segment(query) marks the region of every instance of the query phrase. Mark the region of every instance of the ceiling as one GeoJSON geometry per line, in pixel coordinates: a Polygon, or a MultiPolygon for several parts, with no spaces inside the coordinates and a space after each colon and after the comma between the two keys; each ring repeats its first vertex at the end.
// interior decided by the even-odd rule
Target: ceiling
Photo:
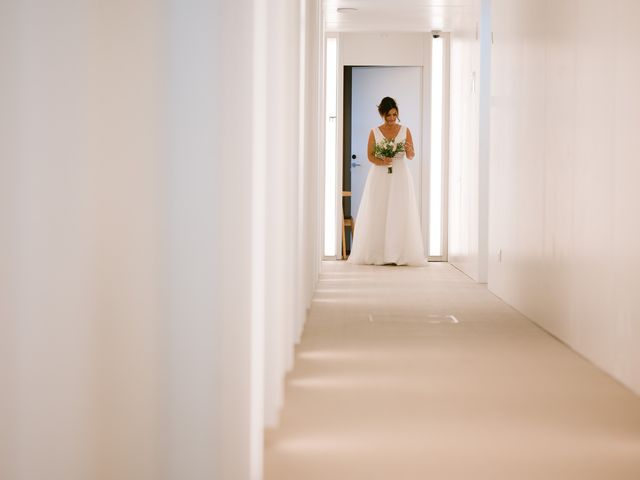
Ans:
{"type": "Polygon", "coordinates": [[[461,29],[474,23],[478,15],[480,0],[323,0],[323,6],[325,14],[325,28],[327,32],[416,32],[436,30],[453,31],[461,29]],[[338,12],[338,8],[356,8],[357,11],[338,12]]]}

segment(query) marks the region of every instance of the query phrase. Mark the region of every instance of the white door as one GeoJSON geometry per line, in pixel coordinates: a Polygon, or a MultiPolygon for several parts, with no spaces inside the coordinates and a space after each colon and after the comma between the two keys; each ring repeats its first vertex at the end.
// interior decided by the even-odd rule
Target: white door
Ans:
{"type": "Polygon", "coordinates": [[[367,143],[370,130],[374,127],[381,125],[383,121],[377,110],[377,106],[385,95],[394,98],[398,105],[401,123],[410,129],[416,150],[416,157],[408,162],[415,188],[417,206],[421,216],[422,194],[421,181],[422,153],[420,149],[422,142],[421,108],[422,102],[422,67],[353,67],[352,72],[351,173],[351,211],[357,222],[357,215],[364,186],[370,166],[367,156],[367,143]]]}

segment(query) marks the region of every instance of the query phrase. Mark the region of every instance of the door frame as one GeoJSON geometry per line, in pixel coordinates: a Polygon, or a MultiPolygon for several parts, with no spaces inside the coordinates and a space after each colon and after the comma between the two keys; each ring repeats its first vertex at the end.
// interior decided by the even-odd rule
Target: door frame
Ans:
{"type": "MultiPolygon", "coordinates": [[[[424,72],[431,72],[432,37],[430,33],[425,32],[413,34],[356,34],[334,33],[326,35],[337,39],[337,134],[335,149],[336,173],[336,189],[335,193],[336,205],[336,235],[335,240],[336,252],[341,252],[342,230],[341,222],[344,156],[350,157],[350,152],[345,153],[345,89],[344,66],[378,66],[383,67],[406,66],[421,66],[423,71],[422,80],[422,136],[421,151],[423,152],[421,170],[421,192],[416,192],[420,202],[422,232],[425,251],[428,255],[429,229],[429,202],[428,187],[430,183],[429,168],[431,145],[430,137],[431,87],[431,75],[424,72]],[[380,58],[376,51],[375,62],[354,58],[352,49],[345,51],[345,37],[351,35],[378,36],[389,42],[394,35],[400,37],[414,35],[414,40],[410,51],[397,56],[398,48],[393,48],[393,57],[380,58]]],[[[428,257],[429,261],[448,261],[448,208],[449,122],[449,64],[449,48],[450,42],[449,35],[443,35],[445,42],[444,94],[443,157],[443,186],[442,190],[443,222],[442,257],[428,257]]],[[[361,58],[371,58],[371,52],[364,52],[361,58]]],[[[375,48],[376,39],[374,38],[373,44],[375,48]]],[[[324,230],[321,237],[324,239],[324,230]]]]}
{"type": "MultiPolygon", "coordinates": [[[[351,134],[352,108],[352,71],[355,66],[349,65],[343,65],[342,72],[343,113],[342,152],[342,178],[340,183],[342,191],[351,191],[351,157],[352,153],[351,144],[351,134]]],[[[352,214],[351,209],[351,197],[342,197],[342,204],[343,214],[346,216],[352,214]]],[[[346,249],[349,253],[351,249],[351,236],[347,236],[346,249]]]]}
{"type": "MultiPolygon", "coordinates": [[[[354,151],[352,143],[352,121],[353,75],[354,69],[374,69],[417,68],[420,76],[418,120],[417,125],[410,125],[414,132],[414,142],[418,136],[422,146],[424,139],[424,110],[425,96],[424,84],[425,68],[421,65],[414,66],[384,65],[343,65],[343,88],[342,159],[342,190],[353,191],[351,183],[351,171],[352,155],[354,151]]],[[[417,170],[418,178],[414,178],[414,183],[421,187],[415,190],[416,201],[420,216],[421,226],[424,219],[423,212],[425,206],[423,202],[424,188],[422,184],[424,171],[428,165],[428,161],[422,150],[418,150],[417,160],[412,160],[419,162],[417,170]]],[[[352,197],[347,197],[342,200],[342,205],[345,215],[351,215],[352,197]]],[[[422,247],[426,247],[427,238],[426,232],[422,231],[422,247]]],[[[368,162],[368,158],[362,157],[359,162],[368,162]]],[[[349,239],[347,236],[347,250],[350,250],[349,239]]]]}

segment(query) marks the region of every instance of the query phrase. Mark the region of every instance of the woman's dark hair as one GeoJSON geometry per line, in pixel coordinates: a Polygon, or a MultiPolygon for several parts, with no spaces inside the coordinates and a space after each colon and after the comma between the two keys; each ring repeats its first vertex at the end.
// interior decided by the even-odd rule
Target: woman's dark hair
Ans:
{"type": "Polygon", "coordinates": [[[384,117],[390,110],[395,108],[397,110],[399,116],[399,110],[397,106],[396,102],[393,98],[389,97],[384,97],[378,106],[378,111],[380,115],[384,117]]]}

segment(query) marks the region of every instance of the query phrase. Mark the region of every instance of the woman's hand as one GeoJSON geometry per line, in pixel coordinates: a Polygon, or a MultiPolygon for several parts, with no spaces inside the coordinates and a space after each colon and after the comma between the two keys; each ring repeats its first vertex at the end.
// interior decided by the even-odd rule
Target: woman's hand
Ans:
{"type": "Polygon", "coordinates": [[[408,142],[405,145],[405,149],[407,156],[412,158],[415,154],[415,151],[412,143],[408,142]]]}
{"type": "Polygon", "coordinates": [[[412,135],[409,129],[407,129],[407,131],[405,145],[406,156],[408,160],[410,160],[414,158],[415,154],[412,135]]]}
{"type": "Polygon", "coordinates": [[[392,157],[383,157],[379,160],[381,160],[380,166],[388,166],[392,165],[393,159],[392,157]]]}

